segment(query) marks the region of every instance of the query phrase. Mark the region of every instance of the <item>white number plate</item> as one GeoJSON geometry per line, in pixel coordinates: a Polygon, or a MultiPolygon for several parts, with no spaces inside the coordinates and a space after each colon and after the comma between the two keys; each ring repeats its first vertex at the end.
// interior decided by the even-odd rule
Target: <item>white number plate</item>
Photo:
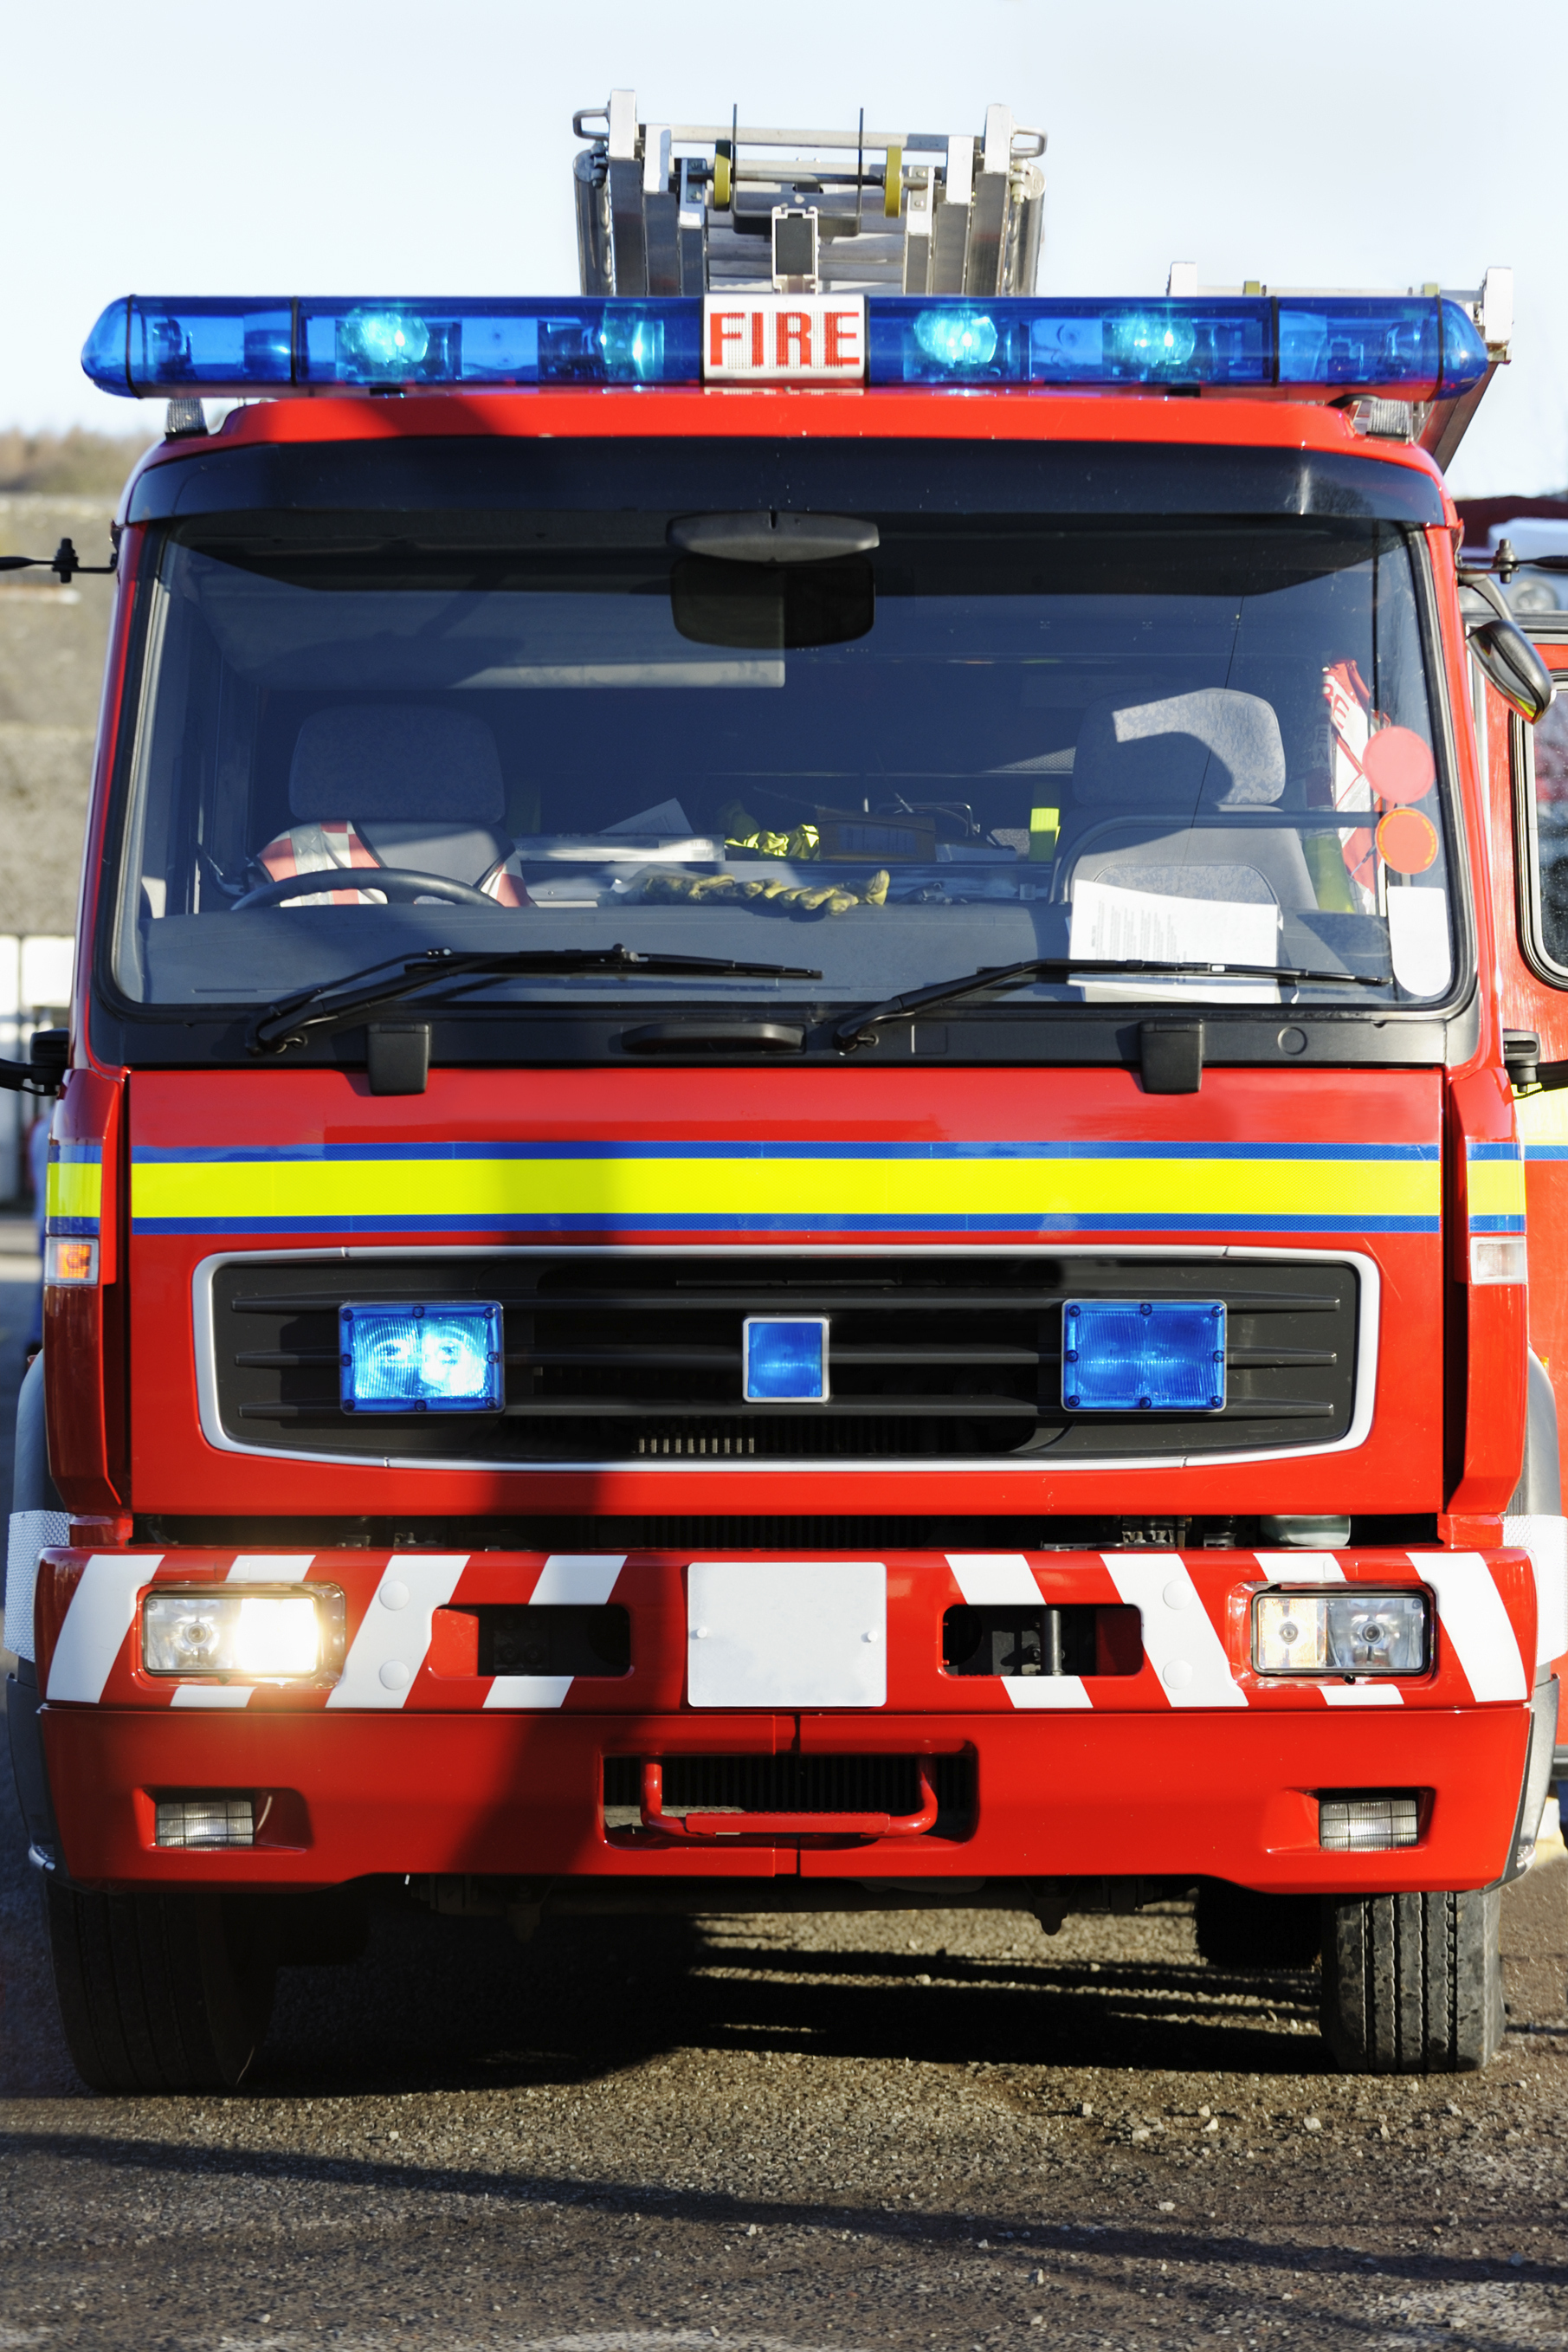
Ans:
{"type": "Polygon", "coordinates": [[[886,1571],[882,1562],[695,1562],[688,1569],[688,1699],[693,1707],[758,1708],[876,1707],[886,1702],[886,1571]]]}

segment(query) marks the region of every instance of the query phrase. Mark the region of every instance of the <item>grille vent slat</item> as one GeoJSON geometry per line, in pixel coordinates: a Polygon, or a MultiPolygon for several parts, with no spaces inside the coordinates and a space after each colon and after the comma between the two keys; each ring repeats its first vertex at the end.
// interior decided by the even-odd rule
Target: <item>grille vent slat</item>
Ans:
{"type": "Polygon", "coordinates": [[[1007,1253],[977,1265],[972,1255],[773,1257],[765,1253],[595,1257],[584,1252],[520,1252],[312,1264],[233,1261],[214,1274],[218,1400],[224,1425],[249,1449],[408,1459],[569,1463],[608,1461],[1100,1460],[1330,1442],[1348,1430],[1354,1408],[1357,1279],[1354,1267],[1325,1257],[1298,1264],[1007,1253]],[[1073,1296],[1223,1298],[1228,1307],[1228,1404],[1220,1414],[1071,1415],[1061,1404],[1061,1301],[1073,1296]],[[337,1310],[345,1300],[496,1297],[505,1306],[506,1408],[491,1415],[344,1416],[338,1403],[337,1310]],[[740,1326],[746,1314],[823,1314],[830,1321],[831,1396],[824,1404],[750,1405],[740,1397],[740,1326]]]}

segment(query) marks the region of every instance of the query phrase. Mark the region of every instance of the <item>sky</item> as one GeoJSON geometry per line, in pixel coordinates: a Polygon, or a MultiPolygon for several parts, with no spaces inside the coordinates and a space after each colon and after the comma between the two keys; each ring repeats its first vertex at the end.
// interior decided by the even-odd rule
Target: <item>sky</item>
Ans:
{"type": "Polygon", "coordinates": [[[152,10],[108,0],[0,0],[0,42],[12,161],[1,253],[0,427],[156,430],[158,414],[97,392],[79,373],[78,349],[99,310],[124,292],[411,295],[556,292],[575,289],[571,113],[632,88],[643,119],[834,122],[979,131],[988,100],[1048,131],[1046,222],[1038,290],[1076,295],[1162,292],[1172,259],[1196,260],[1201,283],[1359,288],[1475,287],[1490,264],[1516,269],[1516,360],[1494,382],[1450,473],[1457,494],[1537,493],[1568,485],[1568,268],[1561,227],[1562,114],[1568,9],[1552,0],[1509,17],[1507,74],[1489,69],[1485,25],[1469,4],[1326,12],[1292,0],[904,0],[891,13],[820,0],[748,8],[734,0],[270,0],[263,10],[163,0],[152,10]]]}

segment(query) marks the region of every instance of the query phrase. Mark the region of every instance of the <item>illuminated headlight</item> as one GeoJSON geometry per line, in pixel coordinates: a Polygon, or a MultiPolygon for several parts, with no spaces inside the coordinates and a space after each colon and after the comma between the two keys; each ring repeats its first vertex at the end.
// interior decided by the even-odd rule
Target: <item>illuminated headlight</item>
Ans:
{"type": "Polygon", "coordinates": [[[1317,1675],[1412,1675],[1425,1672],[1429,1659],[1430,1603],[1424,1592],[1370,1593],[1352,1587],[1323,1592],[1265,1592],[1254,1597],[1252,1617],[1253,1665],[1260,1674],[1317,1675]]]}
{"type": "Polygon", "coordinates": [[[263,1593],[219,1588],[201,1592],[152,1591],[142,1605],[142,1655],[145,1671],[159,1675],[235,1677],[259,1680],[335,1680],[342,1662],[344,1613],[342,1594],[331,1589],[263,1593]]]}
{"type": "Polygon", "coordinates": [[[391,1306],[350,1303],[340,1308],[340,1402],[345,1412],[497,1412],[505,1402],[501,1307],[494,1303],[465,1302],[455,1304],[391,1306]]]}

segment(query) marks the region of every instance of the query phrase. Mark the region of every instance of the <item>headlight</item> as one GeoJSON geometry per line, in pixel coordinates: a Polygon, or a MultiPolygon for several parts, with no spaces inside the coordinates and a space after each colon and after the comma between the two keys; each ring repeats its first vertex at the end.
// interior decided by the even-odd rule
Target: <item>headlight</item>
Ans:
{"type": "Polygon", "coordinates": [[[1252,1661],[1259,1674],[1346,1675],[1422,1674],[1430,1655],[1430,1603],[1424,1591],[1373,1592],[1348,1586],[1327,1592],[1265,1592],[1254,1597],[1252,1615],[1252,1661]]]}
{"type": "Polygon", "coordinates": [[[269,1593],[218,1588],[198,1592],[154,1591],[147,1596],[142,1607],[142,1656],[146,1672],[160,1675],[238,1677],[247,1680],[335,1680],[341,1668],[345,1609],[341,1593],[329,1588],[269,1593]]]}

